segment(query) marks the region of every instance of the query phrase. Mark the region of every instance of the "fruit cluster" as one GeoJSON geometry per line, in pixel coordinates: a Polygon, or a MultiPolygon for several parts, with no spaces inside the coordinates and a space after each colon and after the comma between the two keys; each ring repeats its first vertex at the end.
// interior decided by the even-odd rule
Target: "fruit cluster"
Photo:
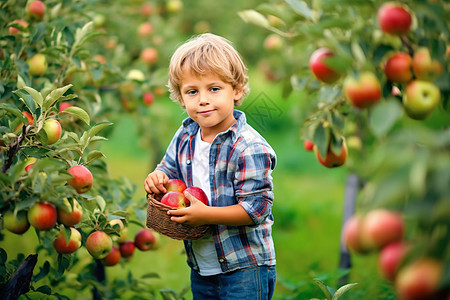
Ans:
{"type": "Polygon", "coordinates": [[[402,215],[401,213],[381,208],[372,210],[364,215],[354,215],[345,222],[342,235],[344,244],[349,251],[358,254],[365,255],[375,251],[378,252],[378,265],[380,274],[386,279],[392,281],[394,284],[400,299],[410,300],[419,299],[429,299],[435,296],[439,291],[440,280],[443,276],[444,262],[434,257],[418,257],[413,253],[414,245],[413,241],[408,241],[405,237],[405,227],[402,215]]]}
{"type": "Polygon", "coordinates": [[[176,179],[169,179],[169,181],[164,185],[166,189],[166,193],[161,197],[161,203],[176,209],[188,207],[190,206],[190,200],[186,196],[186,194],[190,194],[195,198],[199,200],[206,205],[209,205],[207,196],[201,188],[193,186],[187,188],[186,185],[182,180],[176,179]]]}

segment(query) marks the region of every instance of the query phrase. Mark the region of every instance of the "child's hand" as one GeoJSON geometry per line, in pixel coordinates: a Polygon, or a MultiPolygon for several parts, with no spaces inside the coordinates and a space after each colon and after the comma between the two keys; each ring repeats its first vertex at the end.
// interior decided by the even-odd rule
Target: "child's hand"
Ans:
{"type": "Polygon", "coordinates": [[[145,191],[148,193],[153,193],[157,194],[166,192],[166,188],[163,186],[168,182],[169,178],[164,172],[157,170],[155,170],[155,171],[149,174],[145,180],[144,185],[145,191]]]}
{"type": "Polygon", "coordinates": [[[171,220],[180,223],[185,223],[192,226],[198,226],[203,225],[208,223],[205,217],[208,216],[208,210],[210,207],[206,205],[202,202],[190,194],[189,193],[185,193],[186,198],[190,201],[190,206],[186,208],[178,209],[174,210],[170,210],[166,213],[171,216],[171,220]]]}

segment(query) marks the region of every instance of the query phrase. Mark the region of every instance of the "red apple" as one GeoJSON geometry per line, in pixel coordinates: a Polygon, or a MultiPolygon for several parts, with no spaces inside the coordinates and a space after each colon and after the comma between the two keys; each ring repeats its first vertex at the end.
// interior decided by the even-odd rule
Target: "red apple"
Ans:
{"type": "Polygon", "coordinates": [[[140,9],[140,14],[145,17],[146,17],[150,16],[153,12],[154,8],[153,9],[153,4],[150,2],[146,2],[148,3],[143,3],[140,9]]]}
{"type": "Polygon", "coordinates": [[[394,35],[406,35],[409,31],[412,23],[412,19],[411,15],[401,4],[394,2],[385,2],[379,9],[377,15],[378,23],[382,31],[394,35]]]}
{"type": "Polygon", "coordinates": [[[48,66],[46,57],[44,54],[38,53],[33,56],[28,59],[27,59],[26,63],[27,63],[29,67],[29,71],[30,75],[35,76],[41,76],[45,74],[48,66]]]}
{"type": "Polygon", "coordinates": [[[161,199],[161,203],[176,209],[186,207],[186,201],[187,201],[183,193],[178,191],[170,191],[172,192],[167,192],[161,199]]]}
{"type": "Polygon", "coordinates": [[[124,242],[119,244],[119,250],[122,257],[128,259],[126,258],[130,258],[133,254],[135,249],[135,245],[133,241],[126,241],[124,242]]]}
{"type": "Polygon", "coordinates": [[[370,251],[361,244],[360,232],[362,223],[362,217],[358,215],[353,215],[349,218],[348,218],[344,224],[342,231],[342,235],[343,243],[349,251],[352,251],[359,254],[366,254],[370,251]]]}
{"type": "Polygon", "coordinates": [[[367,213],[363,221],[361,229],[361,242],[365,248],[370,249],[377,250],[392,242],[400,241],[403,237],[403,221],[400,213],[381,208],[379,209],[375,209],[367,213]]]}
{"type": "Polygon", "coordinates": [[[65,102],[61,102],[59,108],[59,112],[61,112],[65,110],[66,108],[74,106],[72,104],[66,101],[65,102]]]}
{"type": "Polygon", "coordinates": [[[79,203],[79,202],[74,199],[73,200],[73,206],[72,206],[68,203],[69,205],[65,206],[64,208],[58,207],[57,212],[58,210],[58,218],[60,222],[66,226],[73,226],[79,223],[81,220],[83,213],[82,207],[79,203]]]}
{"type": "MultiPolygon", "coordinates": [[[[183,193],[186,195],[186,193],[187,193],[199,200],[206,205],[209,205],[208,198],[204,191],[199,187],[192,186],[186,188],[183,193]]],[[[190,206],[190,202],[187,198],[186,200],[186,206],[190,206]]]]}
{"type": "Polygon", "coordinates": [[[95,258],[96,259],[102,259],[106,257],[111,251],[113,244],[111,237],[106,233],[102,231],[95,231],[89,235],[86,241],[86,247],[91,256],[95,258]]]}
{"type": "Polygon", "coordinates": [[[443,67],[439,61],[433,60],[429,51],[427,47],[421,47],[416,50],[413,56],[412,65],[413,71],[417,79],[427,80],[430,81],[434,79],[440,75],[443,71],[443,67]]]}
{"type": "Polygon", "coordinates": [[[30,15],[38,19],[42,19],[45,13],[46,8],[44,3],[41,1],[37,0],[30,3],[30,4],[27,11],[30,15]]]}
{"type": "Polygon", "coordinates": [[[343,84],[343,90],[344,94],[349,101],[356,107],[362,109],[367,108],[371,106],[379,101],[381,97],[381,88],[380,83],[378,79],[373,73],[369,72],[364,72],[360,74],[359,78],[355,78],[350,76],[346,78],[343,84]]]}
{"type": "Polygon", "coordinates": [[[402,263],[409,249],[409,245],[402,241],[398,241],[396,242],[390,243],[383,247],[379,253],[378,262],[378,267],[379,271],[383,277],[391,281],[394,281],[397,271],[399,267],[402,263]]]}
{"type": "Polygon", "coordinates": [[[334,56],[333,52],[327,48],[319,48],[313,52],[310,58],[309,63],[309,67],[310,69],[317,79],[325,83],[332,83],[338,80],[340,76],[340,74],[338,71],[327,65],[326,59],[334,56]]]}
{"type": "Polygon", "coordinates": [[[108,223],[113,227],[115,227],[116,223],[119,227],[117,231],[117,233],[120,235],[112,235],[112,239],[117,242],[120,243],[124,242],[127,239],[128,235],[128,227],[125,227],[123,221],[120,219],[113,219],[108,223]]]}
{"type": "Polygon", "coordinates": [[[68,173],[74,178],[69,179],[68,182],[69,185],[75,188],[76,192],[80,194],[88,192],[92,187],[93,185],[93,178],[92,174],[87,167],[81,165],[77,165],[68,169],[68,173]]]}
{"type": "Polygon", "coordinates": [[[146,106],[150,106],[154,101],[154,96],[152,92],[144,92],[143,97],[143,101],[146,106]]]}
{"type": "Polygon", "coordinates": [[[109,254],[104,258],[100,261],[106,266],[113,266],[119,263],[121,258],[121,254],[120,253],[119,248],[113,245],[111,250],[109,254]]]}
{"type": "Polygon", "coordinates": [[[408,84],[405,90],[403,97],[403,105],[405,109],[406,114],[413,119],[418,120],[423,120],[427,118],[438,105],[440,101],[440,91],[438,87],[431,82],[427,81],[419,80],[414,80],[408,84]]]}
{"type": "Polygon", "coordinates": [[[411,73],[412,61],[411,57],[409,54],[402,52],[397,52],[390,56],[386,63],[384,67],[384,72],[386,76],[391,82],[398,83],[408,83],[412,78],[412,71],[411,73]]]}
{"type": "Polygon", "coordinates": [[[26,172],[29,172],[31,168],[37,160],[37,158],[33,157],[28,157],[25,161],[26,166],[24,167],[26,168],[24,168],[26,172]]]}
{"type": "MultiPolygon", "coordinates": [[[[23,27],[23,28],[27,28],[29,24],[25,20],[19,19],[15,19],[17,20],[12,21],[12,24],[17,24],[23,27]]],[[[11,26],[9,28],[9,33],[13,35],[18,33],[22,31],[21,30],[11,26]]]]}
{"type": "Polygon", "coordinates": [[[14,212],[10,211],[5,213],[3,217],[4,227],[11,232],[17,234],[22,234],[26,232],[29,228],[30,224],[27,218],[27,212],[25,211],[19,211],[16,215],[14,212]]]}
{"type": "Polygon", "coordinates": [[[57,211],[54,205],[50,203],[45,202],[41,203],[35,203],[29,210],[27,215],[29,223],[34,227],[39,230],[48,230],[54,227],[56,223],[57,219],[57,211]]]}
{"type": "Polygon", "coordinates": [[[134,243],[137,248],[142,251],[147,251],[153,249],[156,244],[157,244],[159,237],[156,233],[149,229],[143,228],[142,227],[135,235],[134,239],[134,243]]]}
{"type": "Polygon", "coordinates": [[[313,151],[314,147],[314,143],[309,140],[305,140],[303,146],[306,151],[313,151]]]}
{"type": "MultiPolygon", "coordinates": [[[[27,118],[27,125],[33,125],[34,121],[34,119],[32,115],[28,112],[23,110],[22,115],[27,118]]],[[[24,123],[20,122],[19,125],[18,123],[14,129],[14,131],[17,131],[18,129],[23,127],[24,123]]]]}
{"type": "Polygon", "coordinates": [[[338,154],[334,153],[331,147],[331,143],[328,147],[328,149],[325,157],[322,157],[318,148],[315,144],[314,148],[314,152],[319,163],[328,168],[332,168],[339,167],[345,164],[345,163],[348,153],[346,142],[344,139],[342,143],[341,152],[338,154]]]}
{"type": "Polygon", "coordinates": [[[145,22],[141,24],[140,24],[138,28],[138,32],[139,36],[144,37],[145,37],[153,33],[153,27],[151,23],[149,22],[145,22]]]}
{"type": "Polygon", "coordinates": [[[399,270],[395,280],[395,287],[399,297],[402,300],[430,299],[437,292],[443,275],[443,263],[431,258],[420,258],[403,267],[399,270]]]}
{"type": "Polygon", "coordinates": [[[70,227],[71,233],[68,243],[66,242],[65,231],[66,230],[61,230],[59,233],[58,237],[53,241],[53,246],[58,253],[67,254],[73,253],[81,247],[81,235],[79,231],[73,227],[70,227]]]}
{"type": "Polygon", "coordinates": [[[281,49],[283,45],[283,41],[281,37],[277,34],[269,34],[264,41],[264,48],[272,51],[279,50],[281,49]]]}
{"type": "Polygon", "coordinates": [[[182,192],[186,189],[186,185],[182,180],[176,179],[169,179],[169,181],[164,185],[167,191],[166,192],[176,191],[181,192],[182,192]]]}
{"type": "Polygon", "coordinates": [[[47,136],[47,145],[51,145],[55,143],[60,139],[62,132],[62,128],[60,124],[57,120],[53,119],[49,119],[44,122],[43,128],[47,136]]]}
{"type": "Polygon", "coordinates": [[[141,60],[150,65],[155,63],[158,59],[158,52],[155,48],[149,47],[147,48],[145,48],[141,51],[140,56],[141,60]]]}

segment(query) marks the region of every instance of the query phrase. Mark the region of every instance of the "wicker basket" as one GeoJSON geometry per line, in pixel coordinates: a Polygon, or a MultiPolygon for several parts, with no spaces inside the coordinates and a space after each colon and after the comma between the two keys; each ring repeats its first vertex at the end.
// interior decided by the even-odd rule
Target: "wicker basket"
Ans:
{"type": "Polygon", "coordinates": [[[181,224],[170,220],[170,216],[167,215],[167,211],[174,209],[164,204],[159,201],[160,195],[155,195],[148,194],[147,197],[148,201],[147,216],[147,227],[152,229],[159,233],[169,237],[173,239],[182,240],[195,240],[200,238],[205,235],[209,228],[209,225],[195,226],[190,226],[185,224],[181,224]],[[152,197],[155,196],[156,199],[152,197]]]}

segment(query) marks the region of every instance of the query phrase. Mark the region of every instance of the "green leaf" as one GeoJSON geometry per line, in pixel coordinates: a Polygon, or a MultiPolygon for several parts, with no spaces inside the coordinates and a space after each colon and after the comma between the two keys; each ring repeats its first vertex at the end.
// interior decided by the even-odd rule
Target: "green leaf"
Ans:
{"type": "Polygon", "coordinates": [[[64,87],[58,88],[54,90],[47,95],[44,101],[43,106],[44,109],[47,110],[58,100],[62,97],[67,90],[73,86],[72,84],[69,84],[65,86],[64,87]]]}
{"type": "Polygon", "coordinates": [[[106,156],[102,153],[103,152],[97,150],[93,150],[88,154],[86,164],[90,163],[95,160],[99,159],[106,156]]]}
{"type": "Polygon", "coordinates": [[[242,18],[244,22],[259,26],[263,28],[267,28],[271,27],[266,17],[260,13],[252,9],[248,9],[250,10],[246,10],[238,12],[238,15],[242,18]]]}
{"type": "Polygon", "coordinates": [[[27,91],[32,97],[35,102],[38,106],[42,106],[43,104],[43,98],[40,92],[39,92],[31,87],[25,86],[23,89],[27,91]]]}
{"type": "Polygon", "coordinates": [[[22,113],[15,105],[9,104],[2,104],[4,103],[0,104],[0,108],[5,110],[22,119],[23,117],[22,113]]]}
{"type": "Polygon", "coordinates": [[[104,212],[105,206],[106,208],[106,203],[103,197],[99,195],[98,194],[95,198],[98,206],[102,212],[103,210],[104,212]]]}
{"type": "Polygon", "coordinates": [[[313,283],[319,287],[321,289],[325,296],[327,300],[332,300],[332,295],[329,290],[325,283],[323,282],[319,279],[315,278],[314,280],[313,278],[313,283]]]}
{"type": "Polygon", "coordinates": [[[313,142],[318,148],[321,157],[325,157],[328,150],[329,143],[330,139],[330,132],[329,128],[325,128],[324,129],[323,124],[319,124],[313,134],[313,142]]]}
{"type": "Polygon", "coordinates": [[[39,268],[39,273],[33,276],[33,281],[36,282],[44,278],[49,274],[50,270],[50,263],[47,261],[45,261],[43,265],[39,268]]]}
{"type": "Polygon", "coordinates": [[[89,138],[92,138],[99,132],[103,129],[109,126],[113,125],[113,123],[109,122],[102,122],[95,125],[87,131],[87,134],[89,138]]]}
{"type": "Polygon", "coordinates": [[[87,112],[81,108],[80,107],[72,106],[67,108],[60,114],[69,114],[73,115],[77,117],[81,120],[88,125],[89,125],[90,121],[90,118],[87,112]]]}
{"type": "Polygon", "coordinates": [[[371,109],[369,113],[369,127],[373,134],[379,138],[385,136],[392,128],[396,122],[398,120],[402,117],[403,113],[403,109],[400,103],[396,101],[386,101],[380,103],[371,109]]]}
{"type": "Polygon", "coordinates": [[[312,11],[304,1],[294,0],[285,0],[286,3],[291,6],[292,9],[298,14],[304,17],[309,20],[313,20],[312,13],[312,11]]]}
{"type": "Polygon", "coordinates": [[[347,292],[351,289],[355,287],[359,283],[349,283],[351,284],[347,284],[339,288],[335,293],[332,298],[332,300],[336,300],[338,299],[347,292]]]}

